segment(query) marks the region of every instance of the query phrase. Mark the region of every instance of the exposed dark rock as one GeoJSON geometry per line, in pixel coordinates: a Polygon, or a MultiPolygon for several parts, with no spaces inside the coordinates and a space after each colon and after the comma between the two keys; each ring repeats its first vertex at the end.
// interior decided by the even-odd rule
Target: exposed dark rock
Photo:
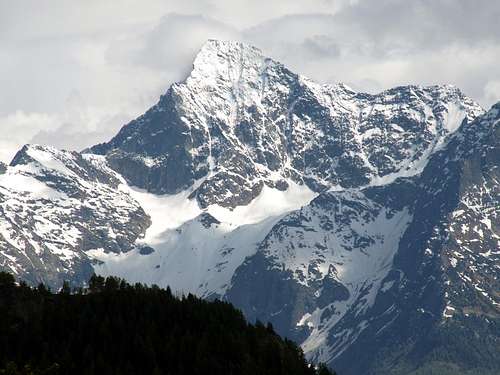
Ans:
{"type": "Polygon", "coordinates": [[[151,254],[155,251],[152,247],[148,246],[141,246],[139,249],[139,253],[142,255],[147,255],[151,254]]]}

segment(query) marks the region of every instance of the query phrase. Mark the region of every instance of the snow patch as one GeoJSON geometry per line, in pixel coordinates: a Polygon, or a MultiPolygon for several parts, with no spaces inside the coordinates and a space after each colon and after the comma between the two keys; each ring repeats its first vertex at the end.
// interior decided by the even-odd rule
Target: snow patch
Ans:
{"type": "Polygon", "coordinates": [[[447,111],[444,118],[442,125],[445,130],[449,133],[454,133],[460,126],[467,115],[465,108],[461,104],[457,103],[449,103],[447,106],[447,111]]]}
{"type": "Polygon", "coordinates": [[[202,211],[195,199],[188,199],[201,181],[190,189],[175,195],[158,196],[123,184],[119,188],[135,198],[151,218],[152,224],[147,231],[144,239],[138,241],[138,246],[151,245],[156,251],[146,256],[141,255],[139,251],[133,251],[123,254],[106,253],[100,249],[87,252],[88,255],[103,262],[95,267],[97,274],[121,276],[132,282],[139,282],[169,286],[174,290],[186,293],[190,292],[205,297],[213,294],[222,295],[229,286],[234,273],[247,257],[255,254],[258,245],[281,218],[289,212],[297,209],[308,203],[317,195],[304,185],[299,185],[289,180],[288,190],[282,191],[265,186],[259,196],[246,206],[239,206],[232,210],[213,205],[202,211]],[[205,212],[213,216],[217,221],[207,226],[202,221],[201,215],[205,212]]]}
{"type": "Polygon", "coordinates": [[[43,199],[54,200],[63,198],[67,198],[66,194],[57,191],[33,177],[24,175],[18,173],[10,166],[6,174],[0,175],[0,189],[5,189],[13,192],[29,194],[32,199],[43,199]]]}
{"type": "Polygon", "coordinates": [[[208,212],[221,221],[235,225],[241,225],[257,223],[262,221],[270,217],[276,217],[297,209],[307,204],[318,195],[312,191],[304,184],[300,185],[292,181],[288,181],[289,186],[286,191],[277,190],[264,185],[262,191],[259,196],[252,201],[249,205],[243,206],[238,206],[232,210],[215,205],[208,208],[208,212]]]}

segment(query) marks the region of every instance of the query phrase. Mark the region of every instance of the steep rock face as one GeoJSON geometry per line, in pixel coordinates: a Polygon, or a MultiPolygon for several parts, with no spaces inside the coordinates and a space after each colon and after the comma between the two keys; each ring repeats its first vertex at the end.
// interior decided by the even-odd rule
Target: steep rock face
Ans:
{"type": "Polygon", "coordinates": [[[293,73],[281,64],[263,56],[258,49],[236,42],[208,41],[195,59],[192,72],[184,82],[172,85],[156,106],[129,124],[109,143],[94,147],[92,151],[107,155],[110,165],[133,184],[154,193],[176,193],[189,187],[203,177],[203,181],[194,193],[202,207],[217,204],[227,207],[249,204],[260,192],[264,184],[286,190],[286,178],[305,184],[318,193],[331,186],[357,187],[371,183],[383,183],[399,174],[412,175],[421,171],[429,155],[442,146],[445,137],[456,129],[463,120],[469,121],[482,112],[480,107],[452,86],[417,87],[413,86],[395,88],[376,95],[356,93],[344,85],[320,85],[293,73]]]}
{"type": "Polygon", "coordinates": [[[303,342],[303,347],[312,359],[325,361],[346,374],[410,373],[415,370],[448,373],[465,370],[492,375],[499,370],[498,353],[500,303],[498,292],[498,279],[500,267],[498,224],[499,201],[498,180],[500,109],[497,105],[485,115],[460,129],[443,149],[432,157],[422,174],[386,185],[354,192],[349,190],[321,195],[305,208],[284,218],[261,244],[257,254],[236,271],[228,296],[250,316],[272,321],[282,333],[303,342]],[[369,225],[382,207],[387,212],[382,217],[387,225],[369,225]],[[278,285],[280,292],[278,297],[272,294],[278,285]],[[337,198],[348,194],[349,200],[337,198]],[[330,287],[322,285],[330,279],[330,287]]]}
{"type": "Polygon", "coordinates": [[[399,248],[399,243],[413,219],[413,197],[418,188],[411,179],[400,179],[388,185],[357,190],[331,191],[320,195],[307,206],[286,216],[274,226],[265,240],[260,243],[258,252],[253,258],[249,258],[236,272],[232,281],[232,287],[226,295],[249,316],[272,321],[279,332],[303,343],[303,347],[311,358],[331,363],[336,356],[348,349],[368,326],[368,317],[375,317],[373,311],[380,309],[376,306],[377,298],[385,293],[400,276],[392,270],[392,261],[399,248]],[[275,288],[281,288],[277,295],[272,293],[275,288]]]}
{"type": "Polygon", "coordinates": [[[500,102],[484,116],[477,120],[477,127],[465,130],[463,139],[455,139],[451,146],[450,154],[445,156],[448,168],[458,175],[456,198],[456,205],[444,222],[447,235],[443,253],[447,260],[443,264],[446,280],[447,304],[443,316],[450,317],[457,313],[461,314],[476,313],[495,316],[500,310],[500,282],[498,275],[500,262],[500,102]]]}
{"type": "MultiPolygon", "coordinates": [[[[394,260],[394,268],[402,271],[405,276],[393,291],[397,313],[392,328],[380,336],[382,355],[395,362],[398,355],[404,354],[405,358],[398,371],[420,368],[425,372],[426,367],[435,365],[434,372],[451,373],[458,371],[472,371],[483,374],[496,374],[500,366],[498,351],[500,306],[498,296],[498,278],[500,266],[498,235],[494,225],[498,225],[499,196],[498,185],[498,139],[500,123],[498,104],[486,114],[456,133],[444,150],[433,157],[419,179],[419,185],[423,188],[416,201],[414,219],[401,241],[399,250],[394,260]],[[440,368],[439,361],[454,365],[440,368]]],[[[351,360],[361,349],[360,345],[357,350],[351,347],[351,360]]],[[[373,337],[367,336],[364,343],[373,342],[373,337]]],[[[380,368],[381,373],[392,367],[380,368]]],[[[350,359],[346,356],[345,367],[350,359]]]]}
{"type": "Polygon", "coordinates": [[[42,282],[54,287],[60,286],[64,280],[69,280],[75,285],[81,285],[93,272],[90,258],[84,252],[98,247],[107,252],[121,252],[130,250],[138,237],[142,235],[150,223],[149,219],[141,208],[127,193],[119,191],[120,177],[106,166],[103,158],[95,156],[83,156],[75,152],[59,151],[49,147],[35,146],[25,146],[15,157],[10,165],[0,177],[0,263],[3,268],[34,284],[42,282]]]}
{"type": "MultiPolygon", "coordinates": [[[[359,314],[371,307],[391,267],[392,259],[398,248],[398,244],[412,217],[408,207],[410,203],[404,194],[415,189],[412,183],[406,181],[393,183],[388,187],[375,187],[360,191],[356,190],[332,191],[320,195],[307,206],[286,216],[272,228],[267,237],[260,244],[257,254],[252,258],[248,258],[235,274],[227,297],[245,311],[249,316],[272,321],[281,332],[296,339],[305,338],[304,347],[307,352],[331,350],[325,344],[329,333],[338,321],[351,310],[359,314]],[[377,200],[369,197],[375,190],[385,197],[377,200]],[[271,293],[275,287],[281,288],[280,293],[271,293]],[[256,280],[261,284],[261,288],[254,284],[256,280]]],[[[349,337],[345,337],[344,347],[356,338],[352,329],[349,337]]],[[[327,360],[331,359],[325,354],[322,358],[327,360]]]]}

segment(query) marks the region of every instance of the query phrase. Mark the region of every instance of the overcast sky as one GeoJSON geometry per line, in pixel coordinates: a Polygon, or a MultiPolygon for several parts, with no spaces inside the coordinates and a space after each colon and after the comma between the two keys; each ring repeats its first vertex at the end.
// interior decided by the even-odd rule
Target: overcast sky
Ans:
{"type": "Polygon", "coordinates": [[[359,91],[376,92],[396,85],[453,83],[486,108],[500,100],[500,0],[254,0],[250,1],[216,0],[0,0],[0,160],[7,162],[24,143],[41,143],[69,149],[79,149],[109,139],[119,128],[154,104],[171,82],[183,79],[189,71],[193,57],[206,39],[213,38],[242,40],[261,48],[266,54],[281,61],[297,72],[324,83],[344,82],[359,91]]]}

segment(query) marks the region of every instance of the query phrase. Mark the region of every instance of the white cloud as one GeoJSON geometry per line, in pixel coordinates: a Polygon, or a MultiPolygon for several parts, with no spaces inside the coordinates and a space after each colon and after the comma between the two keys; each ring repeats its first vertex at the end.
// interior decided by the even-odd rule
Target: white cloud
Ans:
{"type": "Polygon", "coordinates": [[[57,120],[52,116],[41,113],[25,113],[22,111],[17,111],[4,117],[0,117],[0,122],[2,129],[2,136],[0,139],[0,161],[10,161],[14,155],[18,150],[18,145],[23,143],[26,139],[30,139],[41,129],[53,130],[57,128],[57,120]]]}
{"type": "Polygon", "coordinates": [[[111,44],[107,53],[108,60],[117,66],[140,67],[152,69],[157,74],[164,72],[168,75],[168,80],[173,81],[183,79],[189,72],[193,60],[201,45],[208,39],[240,39],[241,35],[239,31],[225,24],[210,18],[198,15],[186,15],[171,13],[161,18],[155,26],[146,32],[132,35],[115,41],[111,44]]]}
{"type": "Polygon", "coordinates": [[[491,81],[487,82],[484,88],[484,96],[486,100],[493,103],[499,101],[500,95],[500,80],[494,80],[496,81],[491,81]]]}

